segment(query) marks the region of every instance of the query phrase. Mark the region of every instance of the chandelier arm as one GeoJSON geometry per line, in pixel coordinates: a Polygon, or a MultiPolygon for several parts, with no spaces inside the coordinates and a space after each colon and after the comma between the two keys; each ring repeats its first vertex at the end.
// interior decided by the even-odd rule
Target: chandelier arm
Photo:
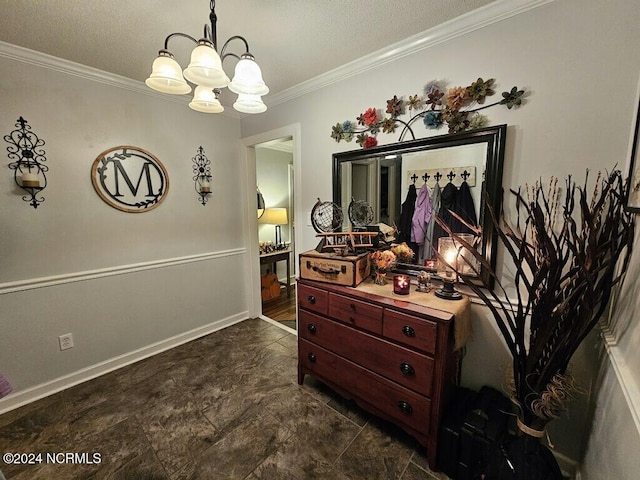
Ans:
{"type": "Polygon", "coordinates": [[[176,37],[183,37],[188,39],[197,44],[198,42],[195,38],[187,34],[185,34],[180,32],[176,32],[167,36],[164,43],[164,50],[168,51],[168,43],[171,38],[176,37]]]}
{"type": "MultiPolygon", "coordinates": [[[[231,53],[227,54],[225,54],[226,49],[232,40],[240,40],[244,43],[245,47],[245,51],[244,55],[250,56],[253,60],[253,56],[250,54],[247,40],[244,37],[236,35],[229,38],[224,44],[220,53],[221,58],[224,58],[225,56],[232,55],[231,53]]],[[[237,54],[232,56],[234,56],[238,58],[237,54]]]]}
{"type": "Polygon", "coordinates": [[[241,57],[234,53],[230,52],[222,55],[221,56],[221,61],[224,62],[225,58],[229,57],[233,57],[237,59],[238,61],[242,58],[241,57]]]}

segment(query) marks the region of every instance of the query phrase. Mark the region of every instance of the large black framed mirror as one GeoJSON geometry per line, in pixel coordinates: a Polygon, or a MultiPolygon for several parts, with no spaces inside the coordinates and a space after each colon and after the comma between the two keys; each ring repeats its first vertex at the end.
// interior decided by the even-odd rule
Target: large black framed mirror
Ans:
{"type": "MultiPolygon", "coordinates": [[[[437,182],[442,193],[450,182],[459,190],[463,181],[467,182],[475,210],[476,222],[481,232],[478,241],[478,250],[495,269],[497,240],[490,216],[486,210],[485,195],[494,211],[499,214],[502,195],[502,178],[507,125],[500,125],[454,134],[449,134],[333,154],[333,202],[342,207],[345,220],[342,228],[347,231],[351,226],[348,220],[348,207],[352,200],[368,202],[373,212],[372,225],[381,223],[391,226],[400,226],[402,209],[412,185],[417,190],[421,190],[424,184],[431,192],[437,182]]],[[[433,270],[433,251],[426,242],[418,248],[413,264],[399,264],[399,269],[416,274],[419,270],[433,270]]],[[[480,268],[480,275],[487,284],[494,285],[486,268],[480,268]]]]}

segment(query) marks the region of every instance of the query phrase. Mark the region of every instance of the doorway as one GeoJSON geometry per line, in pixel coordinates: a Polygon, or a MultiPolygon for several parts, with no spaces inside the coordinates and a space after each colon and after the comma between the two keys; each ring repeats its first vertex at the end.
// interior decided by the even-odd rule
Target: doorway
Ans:
{"type": "Polygon", "coordinates": [[[258,188],[264,200],[265,211],[258,219],[258,234],[260,257],[261,299],[263,315],[291,329],[296,329],[295,288],[295,228],[294,215],[295,209],[293,151],[293,137],[287,136],[255,145],[256,177],[258,188]]]}
{"type": "Polygon", "coordinates": [[[296,319],[295,308],[296,303],[295,280],[297,264],[296,259],[299,232],[295,229],[298,204],[296,200],[300,183],[300,128],[299,123],[243,139],[246,150],[246,186],[248,206],[252,207],[256,202],[255,190],[256,185],[264,200],[265,214],[264,218],[257,218],[252,208],[247,209],[248,228],[247,242],[248,280],[250,286],[248,312],[251,317],[260,317],[293,333],[295,332],[296,319]],[[273,289],[273,298],[262,301],[263,280],[266,274],[271,274],[270,282],[263,285],[273,289]],[[288,253],[288,261],[281,259],[283,251],[288,253]],[[282,216],[286,211],[286,221],[282,222],[282,216]],[[281,220],[273,220],[272,214],[281,220]],[[269,253],[278,258],[268,257],[269,253]],[[285,287],[289,279],[289,288],[285,287]],[[270,207],[276,211],[269,212],[270,207]]]}

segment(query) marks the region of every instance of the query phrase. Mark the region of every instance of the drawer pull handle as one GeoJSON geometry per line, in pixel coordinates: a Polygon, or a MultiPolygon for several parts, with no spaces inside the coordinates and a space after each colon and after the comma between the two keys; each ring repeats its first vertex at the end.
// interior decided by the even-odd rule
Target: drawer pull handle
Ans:
{"type": "Polygon", "coordinates": [[[402,332],[405,336],[410,337],[415,337],[415,330],[410,326],[406,325],[402,327],[402,332]]]}
{"type": "Polygon", "coordinates": [[[308,301],[310,304],[314,304],[316,303],[316,299],[315,296],[311,295],[308,296],[308,301]]]}
{"type": "Polygon", "coordinates": [[[354,324],[355,324],[356,320],[354,317],[349,317],[349,321],[354,324]]]}
{"type": "Polygon", "coordinates": [[[316,361],[316,355],[313,353],[309,353],[308,356],[308,358],[311,363],[315,363],[316,361]]]}
{"type": "Polygon", "coordinates": [[[354,303],[351,303],[350,306],[351,309],[354,310],[356,309],[356,307],[354,303]]]}
{"type": "Polygon", "coordinates": [[[400,365],[400,369],[403,375],[408,376],[412,376],[415,374],[415,370],[410,364],[406,363],[401,363],[400,365]]]}
{"type": "Polygon", "coordinates": [[[398,404],[398,407],[402,412],[407,414],[411,414],[413,410],[411,405],[408,402],[404,401],[398,401],[397,406],[398,404]]]}
{"type": "Polygon", "coordinates": [[[307,328],[310,333],[315,334],[317,330],[317,328],[314,323],[313,325],[312,323],[310,324],[308,324],[307,328]]]}

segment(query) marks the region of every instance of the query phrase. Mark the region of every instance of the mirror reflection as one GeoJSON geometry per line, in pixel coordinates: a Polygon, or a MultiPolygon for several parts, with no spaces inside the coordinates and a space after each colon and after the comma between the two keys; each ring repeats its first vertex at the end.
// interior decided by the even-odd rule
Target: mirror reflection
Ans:
{"type": "Polygon", "coordinates": [[[479,252],[493,265],[495,261],[495,240],[491,222],[486,220],[483,192],[486,192],[495,211],[499,211],[506,124],[453,135],[446,135],[367,149],[335,154],[333,168],[334,176],[333,201],[343,209],[344,219],[343,230],[374,229],[394,229],[394,243],[406,242],[414,253],[412,265],[399,265],[411,273],[416,273],[421,270],[434,270],[437,264],[434,252],[440,238],[448,235],[435,221],[435,215],[440,216],[454,232],[472,234],[479,252]],[[369,203],[371,212],[366,226],[348,221],[355,205],[363,202],[369,203]],[[465,221],[460,222],[456,215],[465,221]]]}

